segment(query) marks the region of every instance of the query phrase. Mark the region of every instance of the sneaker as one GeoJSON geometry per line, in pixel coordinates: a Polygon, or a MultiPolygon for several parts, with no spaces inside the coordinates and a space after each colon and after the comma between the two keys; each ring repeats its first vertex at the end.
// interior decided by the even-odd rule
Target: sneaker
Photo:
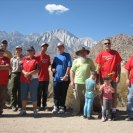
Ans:
{"type": "Polygon", "coordinates": [[[102,118],[102,113],[99,113],[97,118],[100,119],[102,118]]]}
{"type": "Polygon", "coordinates": [[[105,122],[106,120],[103,116],[101,120],[103,122],[105,122]]]}
{"type": "Polygon", "coordinates": [[[41,107],[37,107],[36,111],[37,109],[37,112],[41,111],[41,107]]]}
{"type": "Polygon", "coordinates": [[[86,119],[88,117],[84,115],[83,114],[83,118],[86,119]]]}
{"type": "Polygon", "coordinates": [[[52,111],[53,114],[58,112],[58,109],[55,105],[52,111]]]}
{"type": "Polygon", "coordinates": [[[108,118],[108,121],[112,121],[112,119],[110,118],[108,118]]]}
{"type": "Polygon", "coordinates": [[[26,110],[22,109],[20,113],[19,112],[19,116],[23,116],[26,115],[26,110]]]}
{"type": "Polygon", "coordinates": [[[37,110],[34,110],[34,117],[35,119],[38,115],[38,114],[37,110]]]}
{"type": "Polygon", "coordinates": [[[18,111],[21,111],[22,108],[21,109],[19,106],[18,111]]]}
{"type": "Polygon", "coordinates": [[[132,121],[133,119],[129,117],[128,117],[124,120],[128,121],[132,121]]]}
{"type": "Polygon", "coordinates": [[[87,118],[88,120],[95,119],[93,116],[88,116],[87,118]]]}
{"type": "Polygon", "coordinates": [[[60,114],[66,113],[65,112],[64,107],[60,107],[59,111],[57,112],[60,114]]]}
{"type": "Polygon", "coordinates": [[[12,110],[12,111],[16,112],[18,110],[16,106],[15,108],[13,105],[12,110]]]}

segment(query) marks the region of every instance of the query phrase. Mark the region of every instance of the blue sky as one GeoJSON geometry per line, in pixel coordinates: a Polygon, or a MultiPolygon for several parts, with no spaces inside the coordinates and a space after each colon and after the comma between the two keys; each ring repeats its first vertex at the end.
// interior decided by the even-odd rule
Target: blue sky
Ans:
{"type": "Polygon", "coordinates": [[[23,34],[38,33],[42,33],[48,31],[54,30],[60,28],[62,28],[70,32],[79,37],[90,37],[98,41],[106,37],[122,33],[125,34],[133,35],[133,0],[0,0],[0,31],[4,31],[9,32],[17,31],[23,34]]]}

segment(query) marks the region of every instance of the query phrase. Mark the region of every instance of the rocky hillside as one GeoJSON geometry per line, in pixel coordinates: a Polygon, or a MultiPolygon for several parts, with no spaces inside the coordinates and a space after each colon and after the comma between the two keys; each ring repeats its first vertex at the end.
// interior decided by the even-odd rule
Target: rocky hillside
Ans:
{"type": "MultiPolygon", "coordinates": [[[[124,61],[128,61],[127,60],[132,54],[133,56],[133,36],[132,36],[121,34],[117,35],[114,36],[110,37],[109,38],[111,39],[112,43],[112,49],[117,50],[120,54],[124,61]]],[[[91,50],[90,57],[94,59],[95,59],[95,58],[99,51],[100,52],[103,48],[103,44],[101,42],[103,41],[100,41],[100,42],[96,44],[96,45],[91,48],[91,50]]]]}

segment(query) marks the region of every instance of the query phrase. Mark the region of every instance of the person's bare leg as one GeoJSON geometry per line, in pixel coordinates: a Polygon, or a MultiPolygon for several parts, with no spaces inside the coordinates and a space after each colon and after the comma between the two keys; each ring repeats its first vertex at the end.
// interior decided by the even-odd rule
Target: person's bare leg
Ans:
{"type": "Polygon", "coordinates": [[[38,109],[37,108],[37,102],[32,102],[34,110],[38,109]]]}
{"type": "Polygon", "coordinates": [[[22,103],[22,109],[26,110],[27,101],[25,100],[23,100],[22,103]]]}
{"type": "Polygon", "coordinates": [[[26,108],[27,102],[28,101],[24,100],[22,102],[22,109],[20,113],[18,114],[21,116],[26,115],[26,108]]]}

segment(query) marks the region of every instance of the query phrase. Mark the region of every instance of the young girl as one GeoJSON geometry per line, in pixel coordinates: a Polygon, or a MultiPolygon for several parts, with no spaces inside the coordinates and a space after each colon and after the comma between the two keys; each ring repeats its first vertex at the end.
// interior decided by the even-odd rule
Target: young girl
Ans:
{"type": "Polygon", "coordinates": [[[100,91],[102,92],[103,100],[102,116],[102,120],[103,122],[107,120],[111,120],[111,116],[112,102],[112,93],[116,92],[114,91],[116,90],[112,87],[111,82],[112,81],[110,77],[111,76],[106,76],[104,79],[104,84],[100,86],[100,91]]]}
{"type": "Polygon", "coordinates": [[[92,119],[94,117],[91,116],[92,112],[92,108],[94,97],[94,93],[96,82],[97,77],[97,73],[94,71],[95,72],[91,72],[91,74],[90,78],[88,78],[85,82],[85,87],[86,89],[85,94],[85,98],[84,113],[84,118],[92,119]]]}

